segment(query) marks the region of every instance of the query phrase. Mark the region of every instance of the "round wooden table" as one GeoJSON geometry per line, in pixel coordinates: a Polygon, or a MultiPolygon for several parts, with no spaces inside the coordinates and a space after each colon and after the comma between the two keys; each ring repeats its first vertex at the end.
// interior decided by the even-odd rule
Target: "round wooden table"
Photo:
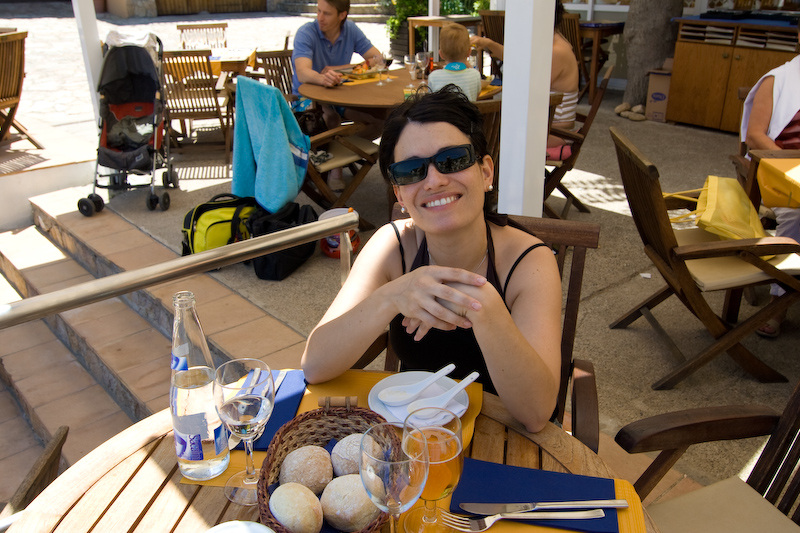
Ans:
{"type": "MultiPolygon", "coordinates": [[[[410,75],[406,69],[395,69],[389,71],[389,75],[394,78],[392,82],[386,83],[384,74],[384,86],[377,86],[378,81],[377,77],[368,81],[360,80],[344,83],[332,88],[327,88],[323,86],[307,83],[302,84],[298,89],[301,95],[319,103],[349,107],[378,108],[389,109],[395,107],[404,101],[404,88],[411,83],[410,75]]],[[[414,85],[418,85],[422,80],[414,80],[414,85]]]]}
{"type": "MultiPolygon", "coordinates": [[[[258,520],[258,507],[244,507],[228,503],[221,487],[180,484],[169,410],[165,409],[135,424],[100,446],[63,473],[28,506],[22,518],[9,529],[10,533],[107,531],[122,532],[202,532],[219,523],[234,520],[258,520]]],[[[509,414],[496,395],[484,393],[482,409],[475,422],[475,429],[468,455],[477,459],[533,468],[611,478],[615,475],[600,458],[576,439],[551,423],[537,434],[530,434],[509,414]]],[[[658,532],[645,511],[644,516],[648,532],[658,532]]]]}

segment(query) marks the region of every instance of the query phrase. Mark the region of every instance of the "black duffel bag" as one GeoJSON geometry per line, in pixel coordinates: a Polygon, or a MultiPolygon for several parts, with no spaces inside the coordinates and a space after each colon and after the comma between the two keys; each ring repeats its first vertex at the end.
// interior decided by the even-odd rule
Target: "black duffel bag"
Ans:
{"type": "MultiPolygon", "coordinates": [[[[300,205],[295,202],[289,202],[276,213],[271,213],[259,207],[247,220],[246,225],[252,238],[316,221],[318,216],[310,205],[300,205]]],[[[313,255],[316,245],[316,241],[307,243],[259,257],[253,260],[254,271],[259,279],[272,280],[282,280],[288,276],[313,255]]]]}

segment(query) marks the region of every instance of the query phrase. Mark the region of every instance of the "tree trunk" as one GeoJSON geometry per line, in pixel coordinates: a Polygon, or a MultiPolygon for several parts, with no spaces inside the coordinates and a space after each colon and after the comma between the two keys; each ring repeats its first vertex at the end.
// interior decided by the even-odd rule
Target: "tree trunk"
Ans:
{"type": "Polygon", "coordinates": [[[682,16],[684,0],[631,0],[623,35],[627,54],[628,70],[627,84],[623,100],[633,106],[646,103],[649,70],[661,67],[666,58],[673,56],[677,34],[677,23],[672,23],[671,18],[682,16]]]}

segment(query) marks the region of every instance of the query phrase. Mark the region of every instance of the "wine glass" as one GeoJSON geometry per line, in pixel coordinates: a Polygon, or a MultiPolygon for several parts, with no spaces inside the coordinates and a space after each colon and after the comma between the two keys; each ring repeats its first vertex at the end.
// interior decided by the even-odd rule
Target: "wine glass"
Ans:
{"type": "Polygon", "coordinates": [[[387,78],[385,83],[392,83],[394,80],[391,79],[388,74],[388,70],[389,66],[393,63],[394,59],[393,55],[391,51],[387,51],[382,53],[382,58],[384,62],[384,68],[387,74],[387,78]]]}
{"type": "Polygon", "coordinates": [[[382,55],[374,55],[369,58],[368,62],[370,66],[376,68],[379,74],[379,81],[375,86],[381,86],[385,85],[382,79],[382,75],[385,70],[385,63],[382,55]]]}
{"type": "Polygon", "coordinates": [[[246,455],[246,470],[234,474],[225,485],[224,491],[227,498],[234,503],[250,506],[258,504],[257,485],[260,472],[253,467],[253,443],[261,434],[273,410],[275,394],[274,385],[269,366],[259,359],[240,358],[229,361],[219,366],[215,372],[214,396],[217,412],[231,433],[240,438],[244,443],[246,455]]]}
{"type": "Polygon", "coordinates": [[[425,72],[428,66],[429,60],[429,54],[426,52],[418,52],[415,57],[416,59],[416,65],[421,71],[421,78],[424,84],[425,76],[425,72]]]}
{"type": "Polygon", "coordinates": [[[414,56],[410,55],[404,55],[404,65],[409,74],[411,81],[406,87],[412,89],[416,88],[413,82],[415,79],[416,66],[416,62],[414,56]]]}
{"type": "Polygon", "coordinates": [[[382,511],[390,513],[390,525],[391,533],[395,533],[396,524],[400,514],[408,510],[418,499],[426,482],[428,471],[428,451],[422,431],[412,425],[408,426],[409,432],[404,429],[402,441],[398,436],[398,429],[394,424],[384,423],[369,428],[364,434],[361,441],[359,471],[364,486],[372,502],[382,511]],[[417,437],[411,440],[409,431],[416,432],[417,437]]]}
{"type": "Polygon", "coordinates": [[[417,410],[409,414],[404,423],[404,427],[415,426],[419,429],[408,429],[411,436],[422,434],[427,442],[429,458],[429,471],[427,481],[420,497],[424,502],[424,507],[414,509],[407,514],[404,521],[406,533],[449,533],[453,530],[440,522],[437,502],[451,494],[458,483],[463,469],[462,434],[460,419],[451,411],[437,407],[430,407],[417,410]]]}

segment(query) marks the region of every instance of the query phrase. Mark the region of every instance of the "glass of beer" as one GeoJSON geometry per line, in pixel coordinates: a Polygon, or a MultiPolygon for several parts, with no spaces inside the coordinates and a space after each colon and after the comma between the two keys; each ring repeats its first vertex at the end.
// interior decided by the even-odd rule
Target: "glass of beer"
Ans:
{"type": "Polygon", "coordinates": [[[423,408],[408,414],[404,426],[417,426],[412,429],[405,429],[407,446],[427,446],[429,462],[428,476],[420,498],[424,502],[424,506],[413,509],[406,514],[403,527],[407,533],[449,533],[453,530],[440,522],[437,502],[451,494],[457,485],[463,469],[463,448],[461,422],[459,418],[449,410],[438,408],[423,408]]]}

